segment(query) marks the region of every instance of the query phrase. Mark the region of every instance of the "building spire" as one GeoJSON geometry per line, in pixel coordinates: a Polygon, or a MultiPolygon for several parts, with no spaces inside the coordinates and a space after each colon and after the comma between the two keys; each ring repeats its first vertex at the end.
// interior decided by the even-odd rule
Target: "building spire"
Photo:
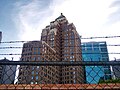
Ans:
{"type": "Polygon", "coordinates": [[[65,17],[62,12],[59,17],[55,19],[59,19],[65,17]]]}

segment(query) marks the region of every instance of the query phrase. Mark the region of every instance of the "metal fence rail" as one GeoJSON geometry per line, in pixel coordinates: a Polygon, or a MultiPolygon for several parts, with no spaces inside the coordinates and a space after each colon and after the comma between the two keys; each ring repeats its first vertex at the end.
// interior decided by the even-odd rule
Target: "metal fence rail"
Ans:
{"type": "Polygon", "coordinates": [[[43,66],[90,66],[94,65],[95,67],[95,65],[100,66],[104,66],[109,65],[113,66],[116,65],[120,65],[120,61],[81,61],[83,62],[79,61],[70,61],[72,62],[66,61],[61,61],[63,62],[55,61],[46,61],[42,62],[44,61],[38,61],[40,62],[36,61],[32,62],[33,61],[29,62],[31,61],[2,61],[1,63],[0,61],[0,65],[29,65],[38,66],[36,65],[43,66]]]}
{"type": "MultiPolygon", "coordinates": [[[[120,61],[103,61],[84,61],[82,62],[78,61],[64,62],[48,61],[40,62],[36,61],[32,62],[23,61],[25,62],[19,61],[0,61],[0,89],[120,89],[120,61]],[[78,67],[83,67],[84,69],[84,74],[83,72],[84,78],[85,79],[80,79],[85,81],[83,82],[77,82],[78,78],[83,78],[82,74],[75,71],[79,70],[78,69],[78,67]],[[60,74],[57,71],[57,69],[59,69],[62,71],[66,70],[65,73],[60,74]],[[57,78],[59,77],[60,75],[61,77],[59,80],[57,78]],[[80,76],[80,77],[78,76],[79,74],[80,76]],[[74,79],[73,81],[71,80],[74,79]],[[58,81],[57,83],[57,79],[58,81]]],[[[83,68],[79,68],[80,71],[83,68]]]]}

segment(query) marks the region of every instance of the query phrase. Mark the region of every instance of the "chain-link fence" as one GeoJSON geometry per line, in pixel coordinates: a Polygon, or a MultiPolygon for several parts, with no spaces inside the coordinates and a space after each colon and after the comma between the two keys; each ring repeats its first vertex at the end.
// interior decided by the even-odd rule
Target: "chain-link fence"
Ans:
{"type": "Polygon", "coordinates": [[[50,62],[52,61],[46,62],[30,62],[24,61],[26,62],[20,61],[11,61],[4,60],[0,61],[0,89],[120,89],[120,61],[110,61],[106,62],[102,61],[103,62],[93,61],[87,61],[81,62],[77,61],[67,62],[50,62]]]}

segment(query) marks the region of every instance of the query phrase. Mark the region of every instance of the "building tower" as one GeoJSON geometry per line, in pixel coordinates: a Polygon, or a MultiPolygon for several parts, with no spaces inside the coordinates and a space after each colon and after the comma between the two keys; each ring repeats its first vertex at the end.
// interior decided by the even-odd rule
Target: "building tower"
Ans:
{"type": "MultiPolygon", "coordinates": [[[[31,66],[25,65],[27,66],[23,65],[23,66],[21,65],[19,70],[18,83],[21,84],[42,84],[46,83],[48,84],[53,83],[51,84],[57,83],[55,84],[59,83],[59,78],[58,78],[59,73],[58,69],[59,71],[59,67],[55,66],[31,66]]],[[[30,41],[32,42],[24,43],[22,53],[21,61],[37,62],[42,61],[44,62],[57,60],[58,59],[54,56],[56,53],[56,51],[51,48],[48,44],[43,41],[30,41]]]]}
{"type": "MultiPolygon", "coordinates": [[[[14,84],[15,79],[16,67],[18,66],[14,65],[0,65],[0,84],[14,84]]],[[[10,60],[9,60],[5,58],[6,59],[1,59],[0,62],[2,62],[7,61],[5,62],[9,61],[10,63],[10,60]]]]}
{"type": "MultiPolygon", "coordinates": [[[[68,21],[65,16],[61,13],[61,14],[58,18],[54,19],[56,20],[49,23],[51,24],[47,26],[42,30],[41,37],[41,41],[35,41],[29,42],[24,44],[22,54],[21,60],[24,61],[28,60],[29,61],[61,61],[59,62],[65,61],[69,62],[82,61],[81,47],[79,45],[81,44],[81,40],[79,35],[77,32],[75,27],[73,23],[68,23],[68,21]],[[39,53],[37,49],[41,50],[39,51],[39,53]],[[38,47],[40,48],[35,48],[38,47]]],[[[19,79],[19,83],[33,83],[44,83],[48,84],[53,83],[67,84],[74,83],[83,83],[85,82],[84,69],[82,66],[42,66],[38,68],[40,69],[36,68],[39,66],[34,67],[32,70],[33,66],[29,67],[23,66],[20,67],[19,79]],[[38,73],[39,74],[34,74],[34,73],[38,73]],[[29,74],[29,79],[28,77],[29,74]],[[23,79],[26,78],[28,79],[23,79]],[[29,81],[24,81],[27,80],[29,81]],[[28,67],[28,71],[27,69],[28,67]],[[25,72],[26,70],[26,74],[25,72]]]]}
{"type": "MultiPolygon", "coordinates": [[[[112,66],[113,73],[112,71],[113,75],[113,77],[112,75],[113,79],[120,79],[120,66],[118,65],[114,65],[116,66],[112,66]]],[[[120,59],[116,59],[113,61],[120,61],[120,59]]]]}
{"type": "MultiPolygon", "coordinates": [[[[55,21],[50,22],[50,25],[46,26],[47,27],[43,29],[41,36],[41,40],[44,41],[52,48],[56,51],[56,55],[55,55],[58,59],[60,61],[66,61],[71,62],[78,61],[82,61],[81,49],[82,48],[78,46],[81,44],[81,40],[79,34],[77,32],[75,27],[73,23],[69,23],[65,16],[61,13],[61,14],[57,19],[56,17],[55,21]]],[[[60,67],[60,83],[84,83],[84,68],[80,66],[64,66],[60,67]]]]}
{"type": "MultiPolygon", "coordinates": [[[[109,58],[107,48],[106,42],[102,41],[104,42],[86,42],[82,43],[82,52],[83,60],[86,61],[109,61],[109,58]]],[[[111,79],[111,73],[110,66],[87,66],[85,67],[86,73],[86,82],[88,83],[92,83],[96,84],[97,83],[101,80],[106,80],[111,79]]]]}

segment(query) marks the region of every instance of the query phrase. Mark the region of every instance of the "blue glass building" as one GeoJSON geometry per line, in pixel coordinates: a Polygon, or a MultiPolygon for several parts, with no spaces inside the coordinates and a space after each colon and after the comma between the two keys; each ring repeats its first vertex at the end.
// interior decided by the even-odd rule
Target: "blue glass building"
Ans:
{"type": "MultiPolygon", "coordinates": [[[[107,48],[106,42],[86,42],[82,43],[82,56],[84,61],[109,61],[109,58],[107,48]]],[[[86,82],[88,83],[92,83],[90,84],[94,83],[95,84],[99,82],[99,80],[106,80],[111,79],[111,73],[110,66],[85,66],[86,73],[85,71],[86,77],[86,82]]]]}

